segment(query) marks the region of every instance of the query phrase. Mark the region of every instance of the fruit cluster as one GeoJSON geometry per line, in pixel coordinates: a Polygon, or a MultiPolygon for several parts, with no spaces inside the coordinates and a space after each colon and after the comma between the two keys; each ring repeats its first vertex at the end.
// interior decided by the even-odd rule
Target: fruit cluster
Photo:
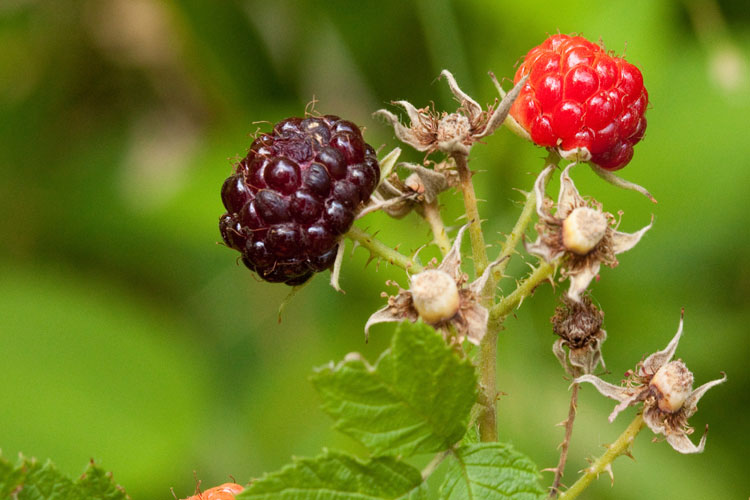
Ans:
{"type": "Polygon", "coordinates": [[[607,170],[616,170],[625,166],[632,158],[634,145],[642,139],[646,128],[645,112],[648,104],[648,96],[640,69],[622,59],[609,54],[600,46],[581,37],[558,34],[550,37],[542,44],[530,50],[515,75],[515,83],[528,74],[530,76],[509,113],[529,134],[534,142],[541,146],[558,148],[563,154],[585,148],[590,155],[591,162],[607,170]]]}
{"type": "Polygon", "coordinates": [[[379,180],[380,171],[374,149],[364,142],[360,129],[354,124],[331,114],[322,117],[290,118],[275,124],[272,134],[262,134],[255,139],[246,157],[239,162],[233,175],[225,181],[221,191],[222,200],[227,212],[220,217],[220,230],[225,243],[242,254],[242,262],[266,281],[298,285],[305,282],[315,273],[329,268],[334,262],[340,237],[349,230],[359,206],[369,199],[379,180]]]}

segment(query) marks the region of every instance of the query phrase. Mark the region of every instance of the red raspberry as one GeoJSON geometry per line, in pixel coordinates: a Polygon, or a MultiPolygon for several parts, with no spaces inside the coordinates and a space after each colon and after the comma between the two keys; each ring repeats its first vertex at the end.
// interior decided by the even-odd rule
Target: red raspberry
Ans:
{"type": "Polygon", "coordinates": [[[510,114],[530,135],[533,142],[541,146],[558,148],[562,154],[585,148],[591,155],[591,162],[607,170],[616,170],[625,166],[632,158],[634,145],[642,139],[646,126],[645,112],[648,102],[648,95],[640,69],[622,59],[609,54],[600,46],[580,37],[557,34],[550,37],[542,44],[530,50],[515,75],[515,83],[528,74],[529,78],[511,109],[510,114]]]}
{"type": "Polygon", "coordinates": [[[271,134],[262,134],[255,139],[246,157],[239,162],[233,175],[226,180],[221,191],[222,200],[227,212],[220,217],[220,230],[225,243],[242,254],[242,262],[266,281],[298,285],[305,282],[315,273],[329,268],[334,262],[340,237],[350,229],[359,205],[367,201],[378,183],[380,170],[373,148],[364,142],[360,129],[354,124],[331,114],[322,117],[288,118],[275,125],[271,134]]]}
{"type": "Polygon", "coordinates": [[[235,495],[240,493],[244,489],[241,485],[233,483],[226,483],[221,485],[204,491],[196,495],[189,497],[184,500],[235,500],[235,495]]]}

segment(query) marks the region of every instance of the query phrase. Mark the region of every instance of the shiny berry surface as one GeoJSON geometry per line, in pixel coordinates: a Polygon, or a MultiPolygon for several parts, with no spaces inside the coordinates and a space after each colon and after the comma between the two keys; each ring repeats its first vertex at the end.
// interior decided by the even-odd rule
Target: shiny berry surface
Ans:
{"type": "Polygon", "coordinates": [[[298,285],[304,283],[315,273],[330,268],[336,256],[339,238],[350,229],[360,205],[368,201],[379,180],[380,170],[373,148],[364,142],[360,129],[353,123],[332,115],[319,117],[290,118],[277,123],[270,134],[262,134],[254,140],[246,157],[241,160],[221,188],[221,198],[226,211],[219,219],[219,226],[224,244],[242,253],[241,263],[267,281],[298,285]]]}
{"type": "Polygon", "coordinates": [[[645,114],[649,98],[640,69],[622,59],[609,54],[600,46],[581,37],[557,34],[550,37],[542,44],[530,50],[515,75],[515,83],[528,74],[528,80],[510,111],[511,116],[529,133],[533,142],[543,147],[555,147],[564,152],[585,148],[591,155],[591,162],[607,170],[616,170],[625,166],[633,157],[633,146],[643,138],[646,126],[645,114]]]}

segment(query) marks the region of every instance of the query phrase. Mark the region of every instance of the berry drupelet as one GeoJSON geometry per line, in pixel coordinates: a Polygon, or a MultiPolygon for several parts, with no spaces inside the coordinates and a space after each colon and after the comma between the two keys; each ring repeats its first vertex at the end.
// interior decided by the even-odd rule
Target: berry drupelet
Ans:
{"type": "Polygon", "coordinates": [[[246,157],[239,162],[233,175],[225,181],[220,195],[227,212],[221,216],[219,224],[224,243],[242,254],[242,262],[266,281],[298,285],[304,283],[315,273],[330,268],[335,259],[340,237],[350,229],[360,205],[368,201],[379,180],[380,172],[374,149],[364,142],[360,129],[353,123],[332,115],[319,117],[289,118],[276,124],[270,134],[263,133],[255,139],[246,157]]]}
{"type": "Polygon", "coordinates": [[[632,158],[634,145],[642,139],[646,128],[645,112],[648,104],[648,96],[640,70],[623,59],[610,54],[599,45],[591,42],[582,37],[559,34],[549,37],[545,42],[529,51],[515,75],[515,83],[528,74],[528,80],[510,111],[512,116],[537,145],[556,148],[563,154],[586,150],[585,159],[607,170],[616,170],[625,166],[632,158]]]}

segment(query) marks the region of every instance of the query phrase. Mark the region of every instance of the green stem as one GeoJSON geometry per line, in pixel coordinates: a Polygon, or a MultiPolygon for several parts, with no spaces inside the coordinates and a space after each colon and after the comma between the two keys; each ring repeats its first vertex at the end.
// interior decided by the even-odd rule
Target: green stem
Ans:
{"type": "Polygon", "coordinates": [[[519,284],[515,290],[490,309],[490,313],[489,324],[499,323],[506,316],[525,298],[533,292],[535,288],[554,274],[558,261],[554,261],[550,263],[542,261],[540,265],[524,280],[519,284]]]}
{"type": "MultiPolygon", "coordinates": [[[[502,251],[498,258],[499,259],[505,258],[493,269],[493,279],[495,283],[499,282],[502,278],[505,270],[510,260],[508,257],[513,253],[530,223],[535,212],[536,204],[536,195],[533,186],[531,191],[527,193],[526,200],[521,213],[511,232],[506,238],[502,251]]],[[[558,153],[554,151],[550,151],[545,161],[544,169],[553,164],[556,165],[560,162],[560,157],[558,153]]]]}
{"type": "Polygon", "coordinates": [[[468,159],[466,155],[459,153],[453,153],[453,159],[455,160],[459,176],[461,189],[463,194],[464,204],[469,225],[469,232],[471,240],[475,274],[475,278],[481,276],[488,264],[488,258],[484,239],[481,228],[481,219],[479,215],[477,204],[477,199],[471,177],[472,175],[468,165],[468,159]]]}
{"type": "Polygon", "coordinates": [[[389,263],[397,266],[414,273],[419,273],[425,269],[419,264],[412,259],[389,247],[377,239],[372,235],[354,226],[353,225],[345,236],[358,243],[369,250],[373,256],[377,256],[389,263]]]}
{"type": "Polygon", "coordinates": [[[559,496],[559,500],[571,500],[579,496],[581,492],[585,490],[591,482],[607,469],[614,460],[621,455],[627,453],[637,435],[645,424],[642,415],[639,413],[626,429],[617,439],[615,442],[608,446],[607,451],[593,463],[577,481],[567,490],[559,496]]]}
{"type": "Polygon", "coordinates": [[[439,248],[444,257],[450,250],[451,244],[446,232],[445,227],[440,212],[437,200],[436,200],[431,203],[425,203],[423,206],[423,216],[430,226],[434,237],[434,241],[439,248]]]}
{"type": "Polygon", "coordinates": [[[494,442],[498,440],[497,421],[497,346],[499,326],[489,322],[487,330],[480,344],[478,358],[478,368],[480,379],[480,395],[479,399],[483,404],[484,408],[477,420],[481,442],[494,442]]]}
{"type": "MultiPolygon", "coordinates": [[[[497,338],[499,327],[489,323],[486,333],[479,346],[478,360],[480,400],[484,401],[484,408],[477,420],[481,442],[495,442],[498,438],[496,418],[497,388],[496,372],[497,354],[497,338]]],[[[468,219],[474,265],[475,276],[479,278],[488,265],[488,260],[484,237],[481,228],[481,219],[478,211],[477,200],[469,169],[467,156],[456,152],[453,156],[457,166],[466,214],[468,219]]],[[[494,287],[488,284],[481,302],[486,307],[490,307],[493,301],[494,287]]]]}

